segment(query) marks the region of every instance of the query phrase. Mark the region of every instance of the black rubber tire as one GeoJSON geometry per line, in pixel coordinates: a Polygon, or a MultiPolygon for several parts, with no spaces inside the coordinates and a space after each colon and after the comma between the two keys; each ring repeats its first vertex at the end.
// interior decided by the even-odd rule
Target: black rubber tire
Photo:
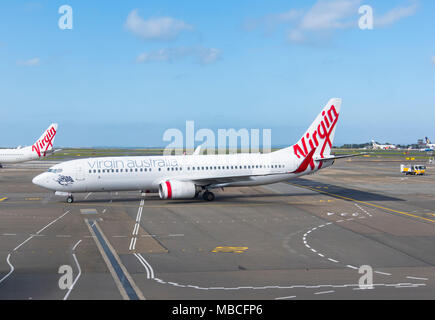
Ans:
{"type": "Polygon", "coordinates": [[[204,191],[203,198],[206,201],[213,201],[215,199],[215,195],[211,192],[207,191],[205,193],[204,191]]]}
{"type": "Polygon", "coordinates": [[[73,203],[74,202],[74,198],[71,196],[67,198],[67,203],[73,203]]]}

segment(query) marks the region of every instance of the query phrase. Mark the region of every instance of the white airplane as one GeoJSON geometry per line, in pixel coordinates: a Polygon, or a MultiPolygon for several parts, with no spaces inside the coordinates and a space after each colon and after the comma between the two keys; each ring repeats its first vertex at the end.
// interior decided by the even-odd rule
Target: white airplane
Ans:
{"type": "Polygon", "coordinates": [[[14,149],[0,149],[0,169],[2,166],[2,164],[9,163],[18,163],[43,158],[53,153],[54,152],[53,145],[54,140],[57,132],[58,124],[53,122],[44,132],[41,136],[32,146],[24,147],[19,146],[18,148],[14,149]]]}
{"type": "Polygon", "coordinates": [[[80,192],[137,191],[147,192],[158,192],[161,199],[193,199],[202,194],[204,200],[211,201],[215,198],[214,194],[210,191],[217,188],[264,185],[284,181],[312,173],[332,165],[336,159],[357,156],[361,154],[338,156],[331,155],[331,148],[333,143],[336,126],[340,113],[341,99],[336,98],[330,100],[296,145],[267,154],[191,155],[168,156],[110,157],[92,158],[73,160],[58,164],[33,179],[33,183],[47,189],[55,191],[55,195],[66,196],[68,204],[74,202],[73,193],[80,192]]]}
{"type": "Polygon", "coordinates": [[[398,148],[394,145],[389,144],[385,145],[381,145],[377,144],[373,139],[372,141],[372,148],[376,150],[377,149],[387,150],[392,149],[396,149],[398,148]]]}
{"type": "Polygon", "coordinates": [[[435,149],[435,144],[431,143],[431,142],[428,137],[425,137],[426,142],[426,146],[428,149],[433,150],[435,149]]]}

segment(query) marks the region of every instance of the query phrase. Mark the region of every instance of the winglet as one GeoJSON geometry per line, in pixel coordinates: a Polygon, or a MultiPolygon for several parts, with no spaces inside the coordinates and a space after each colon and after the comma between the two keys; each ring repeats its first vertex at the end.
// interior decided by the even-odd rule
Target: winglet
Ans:
{"type": "Polygon", "coordinates": [[[305,171],[310,163],[313,159],[313,156],[316,150],[316,148],[315,148],[313,149],[312,149],[298,168],[298,169],[292,172],[293,173],[301,173],[305,171]]]}

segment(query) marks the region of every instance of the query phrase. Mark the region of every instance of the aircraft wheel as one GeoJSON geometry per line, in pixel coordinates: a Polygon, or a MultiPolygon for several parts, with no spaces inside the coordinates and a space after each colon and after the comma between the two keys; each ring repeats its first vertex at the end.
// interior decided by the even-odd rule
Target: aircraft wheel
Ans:
{"type": "Polygon", "coordinates": [[[74,201],[74,200],[73,196],[69,196],[67,199],[67,203],[73,203],[74,201]]]}
{"type": "Polygon", "coordinates": [[[205,193],[204,191],[203,198],[206,201],[213,201],[215,199],[215,195],[211,192],[207,191],[205,193]]]}

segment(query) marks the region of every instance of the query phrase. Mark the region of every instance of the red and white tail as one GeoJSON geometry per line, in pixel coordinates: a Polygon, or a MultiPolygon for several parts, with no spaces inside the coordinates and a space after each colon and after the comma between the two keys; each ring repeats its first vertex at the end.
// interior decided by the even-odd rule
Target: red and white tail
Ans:
{"type": "Polygon", "coordinates": [[[340,110],[342,101],[338,98],[334,98],[330,100],[319,114],[311,125],[298,142],[292,146],[294,153],[299,159],[304,158],[314,149],[316,150],[313,156],[315,158],[327,158],[330,154],[334,139],[336,126],[340,114],[340,110]]]}
{"type": "Polygon", "coordinates": [[[334,98],[329,101],[297,143],[290,147],[282,150],[276,151],[279,153],[292,154],[302,163],[309,155],[311,159],[310,164],[311,169],[314,169],[314,163],[313,159],[322,159],[330,156],[333,144],[336,127],[340,113],[341,103],[341,99],[337,98],[334,98]]]}
{"type": "Polygon", "coordinates": [[[39,158],[40,157],[44,157],[53,149],[53,145],[56,134],[57,133],[58,125],[57,123],[53,123],[47,128],[41,136],[32,146],[32,151],[36,152],[39,158]]]}

